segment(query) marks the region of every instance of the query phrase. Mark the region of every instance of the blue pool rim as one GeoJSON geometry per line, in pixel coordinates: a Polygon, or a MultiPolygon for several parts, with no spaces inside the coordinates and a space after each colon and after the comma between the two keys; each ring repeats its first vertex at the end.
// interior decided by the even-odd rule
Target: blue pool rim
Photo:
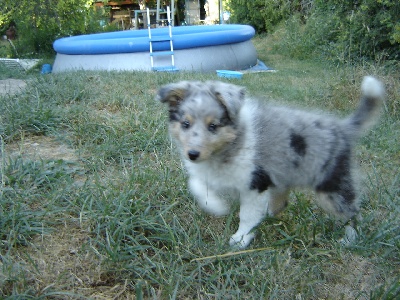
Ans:
{"type": "MultiPolygon", "coordinates": [[[[129,30],[76,36],[57,39],[53,44],[54,50],[58,53],[72,55],[103,54],[149,52],[150,50],[148,32],[147,30],[129,30]]],[[[174,50],[176,50],[223,45],[238,43],[250,40],[255,34],[254,28],[248,25],[226,24],[228,25],[192,26],[187,26],[173,27],[172,30],[174,50]]],[[[158,51],[169,50],[169,41],[153,43],[153,50],[158,51]]],[[[153,37],[168,35],[168,27],[152,29],[151,32],[153,37]]]]}

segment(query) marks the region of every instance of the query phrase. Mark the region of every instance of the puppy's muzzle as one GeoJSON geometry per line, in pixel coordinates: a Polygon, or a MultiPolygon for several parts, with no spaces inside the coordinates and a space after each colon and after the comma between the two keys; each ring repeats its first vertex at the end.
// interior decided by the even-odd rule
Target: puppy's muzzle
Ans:
{"type": "Polygon", "coordinates": [[[189,150],[188,152],[188,156],[190,160],[194,161],[200,156],[200,152],[196,150],[189,150]]]}

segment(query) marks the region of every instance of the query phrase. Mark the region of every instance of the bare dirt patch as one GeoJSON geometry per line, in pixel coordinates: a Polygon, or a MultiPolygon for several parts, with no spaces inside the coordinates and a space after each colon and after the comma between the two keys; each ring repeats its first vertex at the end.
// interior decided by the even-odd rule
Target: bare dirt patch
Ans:
{"type": "Polygon", "coordinates": [[[22,156],[23,158],[34,159],[42,159],[55,160],[62,159],[68,161],[77,161],[78,157],[73,149],[69,148],[67,145],[63,144],[58,141],[53,137],[43,136],[31,136],[29,137],[23,138],[19,141],[5,146],[6,153],[8,153],[9,157],[13,158],[17,156],[22,156]]]}
{"type": "MultiPolygon", "coordinates": [[[[75,220],[71,219],[63,224],[55,227],[51,232],[33,237],[28,246],[19,249],[17,255],[20,259],[20,264],[25,266],[26,278],[37,293],[41,295],[45,295],[50,292],[55,291],[64,299],[80,299],[86,297],[93,299],[133,299],[132,291],[127,282],[114,282],[104,273],[103,264],[104,258],[91,243],[91,235],[90,230],[86,230],[86,226],[75,220]]],[[[19,157],[30,160],[64,160],[79,163],[79,157],[74,150],[53,137],[43,136],[27,136],[18,141],[4,145],[4,154],[11,159],[19,157]]]]}
{"type": "MultiPolygon", "coordinates": [[[[79,224],[72,219],[63,225],[55,227],[51,233],[35,236],[28,247],[19,248],[17,256],[21,259],[20,263],[25,266],[27,279],[37,292],[42,295],[54,291],[60,292],[63,299],[80,299],[85,296],[94,299],[121,299],[134,298],[127,284],[110,282],[108,277],[104,273],[102,263],[104,259],[90,242],[90,232],[85,229],[85,225],[79,224]]],[[[4,146],[4,154],[11,159],[18,157],[30,160],[64,160],[79,163],[79,157],[74,150],[53,137],[43,136],[30,136],[4,146]]]]}
{"type": "MultiPolygon", "coordinates": [[[[45,234],[35,237],[27,248],[21,248],[18,255],[22,260],[28,271],[28,277],[31,283],[39,293],[46,294],[46,292],[52,290],[63,291],[74,294],[81,294],[89,295],[94,293],[94,287],[101,281],[100,276],[101,257],[94,255],[95,251],[90,250],[89,241],[90,235],[78,225],[71,221],[63,226],[58,226],[49,234],[45,234]]],[[[20,157],[29,160],[62,160],[79,163],[79,159],[74,150],[53,137],[43,136],[30,136],[23,137],[18,141],[4,145],[4,155],[6,159],[14,159],[20,157]]]]}
{"type": "MultiPolygon", "coordinates": [[[[83,294],[88,295],[93,294],[94,288],[101,280],[101,257],[96,257],[88,244],[88,233],[78,227],[70,224],[63,227],[59,227],[52,233],[36,237],[32,242],[29,250],[24,252],[29,254],[31,261],[34,262],[36,268],[31,272],[36,273],[32,277],[34,280],[35,290],[44,292],[52,289],[64,291],[74,294],[83,294]]],[[[25,255],[21,254],[22,258],[25,255]]]]}
{"type": "Polygon", "coordinates": [[[324,297],[321,299],[368,299],[371,291],[382,283],[384,276],[381,271],[370,259],[349,254],[342,256],[343,260],[331,265],[329,272],[326,273],[325,283],[315,285],[319,296],[324,297]]]}
{"type": "Polygon", "coordinates": [[[7,79],[3,80],[0,80],[0,95],[8,95],[6,94],[13,95],[22,92],[26,87],[27,85],[25,81],[24,80],[16,79],[7,79]]]}
{"type": "Polygon", "coordinates": [[[19,255],[20,259],[27,258],[25,263],[29,268],[30,276],[27,276],[32,286],[34,286],[36,291],[43,295],[54,290],[64,299],[94,299],[98,300],[113,299],[135,299],[127,281],[119,283],[111,281],[107,274],[104,273],[103,264],[104,257],[97,251],[90,241],[90,233],[83,229],[84,226],[71,222],[71,224],[66,224],[55,229],[52,233],[40,236],[36,236],[32,241],[29,249],[23,249],[19,255]]]}

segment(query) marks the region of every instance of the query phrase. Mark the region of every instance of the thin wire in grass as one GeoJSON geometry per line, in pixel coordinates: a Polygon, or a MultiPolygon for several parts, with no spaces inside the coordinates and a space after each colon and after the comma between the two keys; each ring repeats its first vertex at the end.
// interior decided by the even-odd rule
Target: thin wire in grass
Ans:
{"type": "Polygon", "coordinates": [[[3,190],[5,186],[5,166],[5,156],[4,141],[2,136],[0,134],[0,151],[2,155],[1,168],[1,185],[0,194],[2,197],[3,193],[3,190]]]}
{"type": "Polygon", "coordinates": [[[205,261],[203,260],[218,259],[225,258],[239,255],[257,252],[269,251],[274,252],[277,250],[271,247],[264,247],[262,248],[252,249],[239,251],[235,252],[228,252],[224,254],[221,254],[203,257],[193,259],[189,262],[205,261]]]}

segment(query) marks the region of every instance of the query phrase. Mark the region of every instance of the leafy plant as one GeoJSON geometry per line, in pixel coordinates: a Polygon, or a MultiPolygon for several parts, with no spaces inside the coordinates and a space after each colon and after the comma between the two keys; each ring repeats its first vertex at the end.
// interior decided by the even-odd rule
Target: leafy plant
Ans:
{"type": "Polygon", "coordinates": [[[286,19],[293,14],[298,13],[306,14],[308,10],[308,6],[303,3],[304,2],[299,0],[291,1],[286,0],[270,1],[258,0],[254,1],[236,0],[231,0],[227,2],[228,9],[232,10],[232,22],[244,23],[252,25],[258,32],[271,32],[277,24],[286,19]]]}
{"type": "Polygon", "coordinates": [[[362,1],[329,0],[293,1],[280,0],[255,1],[231,0],[229,4],[233,14],[233,19],[237,22],[252,25],[259,33],[264,32],[271,33],[287,25],[287,30],[283,37],[282,49],[287,48],[295,56],[301,58],[310,57],[315,54],[320,55],[344,62],[360,61],[365,59],[386,60],[398,59],[400,55],[400,25],[399,21],[400,9],[400,2],[387,0],[381,1],[370,0],[362,1]]]}
{"type": "Polygon", "coordinates": [[[88,33],[103,31],[104,29],[100,22],[104,17],[107,12],[101,8],[96,8],[91,0],[72,0],[51,2],[46,0],[23,1],[19,1],[17,6],[13,0],[5,0],[4,4],[0,7],[1,14],[8,16],[2,20],[0,18],[0,25],[5,24],[10,20],[14,20],[17,25],[18,40],[15,43],[17,49],[20,56],[27,57],[42,55],[54,55],[52,45],[55,39],[60,37],[88,33]]]}

